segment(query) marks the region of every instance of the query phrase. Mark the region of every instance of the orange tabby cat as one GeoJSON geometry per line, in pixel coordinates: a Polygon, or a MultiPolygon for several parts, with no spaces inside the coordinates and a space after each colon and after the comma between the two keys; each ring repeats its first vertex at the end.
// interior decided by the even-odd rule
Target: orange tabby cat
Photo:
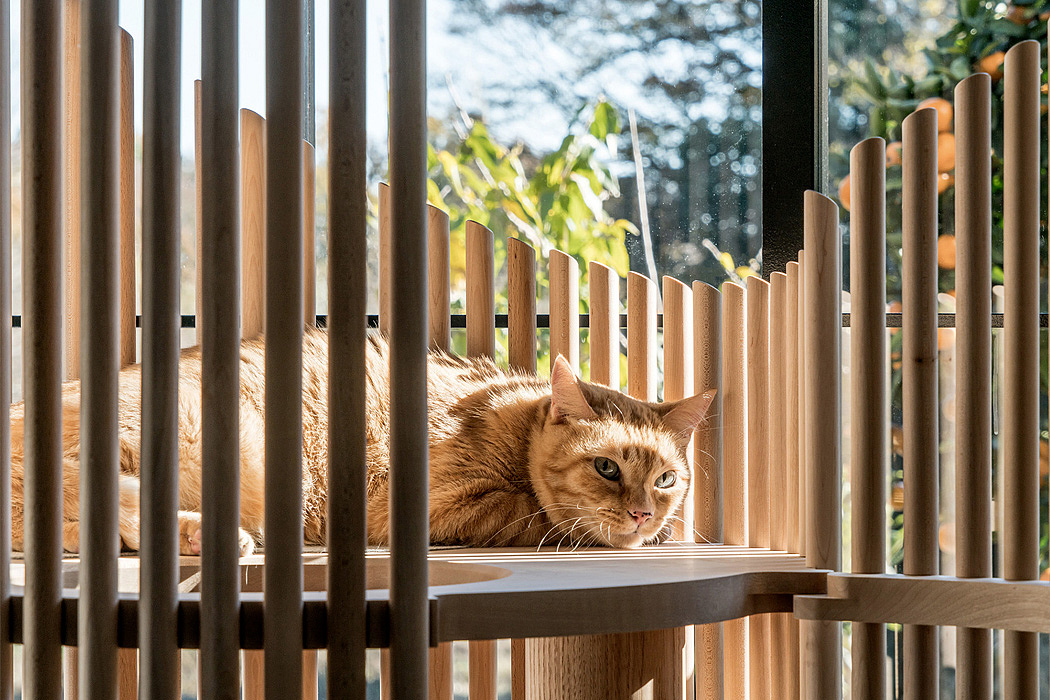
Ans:
{"type": "MultiPolygon", "coordinates": [[[[713,399],[713,391],[668,405],[638,402],[617,391],[579,381],[563,357],[555,361],[550,381],[503,370],[487,359],[462,359],[434,352],[429,359],[430,530],[432,543],[518,546],[565,541],[626,547],[667,538],[670,518],[685,497],[690,477],[683,449],[713,399]]],[[[305,333],[303,351],[303,475],[304,535],[307,543],[323,545],[326,533],[327,406],[327,334],[312,330],[305,333]]],[[[261,338],[241,343],[241,551],[247,555],[262,538],[264,494],[263,488],[264,344],[261,338]]],[[[201,349],[192,347],[181,353],[179,397],[179,511],[180,549],[186,555],[200,552],[201,460],[201,349]]],[[[377,546],[388,542],[388,345],[376,335],[369,340],[367,356],[367,419],[368,540],[377,546]]],[[[131,366],[120,373],[120,536],[124,547],[137,550],[141,379],[139,366],[131,366]]],[[[79,549],[79,383],[71,382],[63,390],[64,480],[64,548],[71,552],[79,549]]],[[[23,404],[12,405],[12,506],[14,547],[22,549],[23,515],[22,463],[23,404]]]]}

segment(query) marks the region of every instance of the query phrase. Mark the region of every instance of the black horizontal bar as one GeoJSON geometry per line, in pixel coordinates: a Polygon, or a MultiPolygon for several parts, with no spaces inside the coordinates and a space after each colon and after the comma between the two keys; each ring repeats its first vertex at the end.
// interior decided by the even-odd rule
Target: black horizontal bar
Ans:
{"type": "MultiPolygon", "coordinates": [[[[956,324],[955,313],[940,313],[938,317],[938,326],[944,328],[954,328],[956,324]]],[[[902,328],[902,313],[886,313],[886,328],[902,328]]],[[[466,329],[466,314],[450,314],[450,320],[452,329],[466,329]]],[[[181,318],[181,328],[186,329],[195,328],[195,315],[185,313],[181,318]]],[[[508,325],[508,314],[495,314],[495,326],[499,329],[506,329],[508,325]]],[[[991,314],[991,328],[1003,328],[1004,313],[991,314]]],[[[537,327],[543,329],[550,328],[549,314],[537,314],[537,327]]],[[[371,328],[379,328],[379,316],[371,313],[367,318],[367,325],[371,328]]],[[[1043,313],[1039,315],[1041,329],[1050,327],[1050,314],[1043,313]]],[[[579,321],[580,328],[589,328],[589,314],[580,314],[579,321]]],[[[327,324],[327,315],[316,315],[316,326],[324,328],[327,324]]],[[[22,328],[22,316],[12,315],[12,328],[22,328]]],[[[850,327],[850,313],[842,313],[842,327],[846,328],[850,327]]],[[[620,314],[620,328],[627,328],[627,314],[620,314]]],[[[657,316],[657,326],[663,328],[663,314],[657,316]]],[[[141,327],[141,315],[136,320],[136,327],[141,327]]]]}

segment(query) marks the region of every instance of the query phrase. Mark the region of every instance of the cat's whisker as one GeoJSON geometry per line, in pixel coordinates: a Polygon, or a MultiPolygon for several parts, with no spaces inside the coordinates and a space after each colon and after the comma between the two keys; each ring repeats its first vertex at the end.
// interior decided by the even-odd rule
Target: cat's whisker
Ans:
{"type": "MultiPolygon", "coordinates": [[[[531,519],[525,530],[531,529],[533,526],[533,522],[537,516],[545,513],[545,508],[543,507],[534,512],[516,519],[508,523],[501,528],[480,546],[488,546],[491,541],[493,540],[508,528],[521,521],[527,519],[531,519]]],[[[556,510],[570,509],[567,507],[556,507],[552,505],[550,507],[556,510]]]]}

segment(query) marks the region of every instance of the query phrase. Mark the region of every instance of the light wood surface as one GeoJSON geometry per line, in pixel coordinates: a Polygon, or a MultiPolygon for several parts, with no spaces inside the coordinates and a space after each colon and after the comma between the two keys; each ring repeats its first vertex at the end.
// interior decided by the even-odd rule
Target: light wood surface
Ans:
{"type": "Polygon", "coordinates": [[[134,92],[134,63],[133,40],[130,34],[122,29],[120,33],[120,177],[120,364],[124,366],[136,363],[136,279],[135,256],[136,202],[135,177],[134,92]]]}
{"type": "Polygon", "coordinates": [[[798,553],[805,556],[807,549],[807,475],[808,471],[807,432],[805,427],[806,405],[806,374],[807,360],[805,298],[806,293],[805,272],[805,251],[799,251],[798,258],[799,292],[798,307],[798,404],[800,419],[799,439],[798,532],[798,553]]]}
{"type": "MultiPolygon", "coordinates": [[[[747,486],[746,419],[745,319],[744,288],[732,283],[724,283],[722,290],[722,447],[723,465],[722,469],[723,539],[728,544],[744,545],[748,535],[746,490],[747,486]]],[[[747,691],[747,637],[746,620],[734,620],[723,625],[723,679],[725,696],[731,698],[744,697],[747,691]]]]}
{"type": "Polygon", "coordinates": [[[526,639],[511,639],[511,700],[524,700],[525,696],[526,678],[527,658],[526,639]]]}
{"type": "Polygon", "coordinates": [[[63,169],[64,216],[63,227],[65,238],[64,265],[65,316],[64,337],[64,375],[67,380],[80,378],[81,278],[81,136],[82,132],[81,83],[81,5],[81,0],[63,0],[64,13],[64,63],[62,83],[64,93],[63,110],[63,169]]]}
{"type": "MultiPolygon", "coordinates": [[[[801,288],[798,262],[787,263],[786,315],[785,382],[786,405],[785,438],[785,492],[787,496],[787,552],[800,552],[799,529],[800,461],[799,457],[800,437],[802,421],[799,398],[800,364],[802,356],[799,346],[799,330],[801,314],[799,301],[801,288]]],[[[798,620],[789,616],[780,629],[780,660],[783,670],[780,697],[794,699],[800,696],[800,633],[798,620]]]]}
{"type": "MultiPolygon", "coordinates": [[[[860,573],[883,573],[886,567],[887,429],[889,418],[885,410],[887,396],[885,310],[886,211],[885,190],[885,143],[880,137],[863,141],[851,150],[850,178],[851,196],[850,227],[850,366],[851,570],[860,573]]],[[[884,700],[886,693],[886,634],[883,625],[856,624],[853,628],[851,688],[856,699],[884,700]]]]}
{"type": "MultiPolygon", "coordinates": [[[[434,206],[428,204],[427,230],[428,252],[428,318],[430,347],[451,352],[450,256],[450,243],[449,220],[447,213],[434,206]]],[[[468,261],[468,278],[474,277],[468,261]]]]}
{"type": "Polygon", "coordinates": [[[491,231],[477,222],[469,221],[466,224],[466,260],[467,294],[466,304],[467,316],[467,355],[471,357],[482,356],[495,357],[495,292],[494,239],[491,231]]]}
{"type": "Polygon", "coordinates": [[[631,271],[627,278],[627,314],[628,362],[627,393],[638,400],[657,401],[657,375],[656,371],[657,355],[657,308],[659,300],[656,283],[643,275],[631,271]]]}
{"type": "Polygon", "coordinates": [[[469,689],[468,694],[469,700],[497,700],[497,643],[493,640],[477,640],[469,642],[468,651],[468,677],[469,689]]]}
{"type": "MultiPolygon", "coordinates": [[[[964,79],[955,89],[956,161],[955,205],[956,233],[956,336],[955,527],[956,574],[961,577],[989,578],[992,573],[992,516],[991,317],[991,79],[984,73],[964,79]]],[[[986,630],[959,628],[957,640],[956,687],[965,688],[971,700],[992,700],[992,635],[986,630]]]]}
{"type": "MultiPolygon", "coordinates": [[[[806,384],[805,413],[807,484],[806,508],[807,564],[816,568],[836,570],[840,568],[841,532],[840,376],[840,341],[841,237],[838,230],[838,208],[829,198],[808,190],[805,194],[804,227],[806,257],[804,314],[806,329],[806,384]]],[[[807,697],[814,699],[838,696],[841,686],[840,627],[837,623],[807,622],[802,624],[802,663],[807,697]]]]}
{"type": "Polygon", "coordinates": [[[389,334],[391,326],[391,290],[393,282],[393,265],[391,257],[392,240],[391,227],[392,208],[390,188],[387,183],[381,182],[378,186],[379,200],[378,205],[379,261],[378,291],[379,297],[379,327],[382,332],[389,334]]]}
{"type": "MultiPolygon", "coordinates": [[[[693,326],[692,293],[687,285],[666,275],[663,279],[664,320],[663,327],[663,363],[664,401],[675,401],[694,395],[693,326]]],[[[692,479],[683,506],[676,514],[680,519],[674,525],[674,539],[693,541],[694,520],[692,490],[693,484],[692,479]]],[[[693,449],[690,443],[686,452],[691,471],[695,474],[693,449]]],[[[691,647],[691,633],[687,637],[687,646],[691,647]]]]}
{"type": "MultiPolygon", "coordinates": [[[[1011,47],[1005,59],[1003,193],[1004,276],[1005,280],[1004,349],[1005,367],[1001,438],[1005,467],[1004,492],[1003,577],[1009,580],[1030,580],[1039,576],[1039,418],[1039,225],[1039,153],[1033,145],[1033,135],[1040,133],[1040,50],[1038,42],[1026,41],[1011,47]]],[[[1004,642],[1004,699],[1035,698],[1038,692],[1038,639],[1033,635],[1007,631],[1004,642]]]]}
{"type": "MultiPolygon", "coordinates": [[[[789,539],[787,520],[788,516],[786,431],[789,409],[786,376],[787,363],[788,287],[787,275],[775,271],[770,276],[768,317],[769,339],[769,400],[767,406],[769,433],[769,548],[787,552],[789,539]]],[[[774,615],[768,617],[769,647],[768,666],[766,670],[769,698],[784,698],[786,678],[789,674],[791,615],[774,615]]],[[[756,670],[752,665],[752,676],[756,670]]]]}
{"type": "Polygon", "coordinates": [[[557,250],[551,250],[549,257],[550,302],[550,339],[551,357],[556,358],[559,354],[565,357],[576,372],[579,373],[579,274],[578,263],[572,256],[557,250]]]}
{"type": "Polygon", "coordinates": [[[428,696],[429,700],[452,700],[453,696],[452,651],[452,645],[449,641],[434,647],[429,648],[428,696]]]}
{"type": "Polygon", "coordinates": [[[305,324],[312,327],[316,324],[316,276],[315,215],[316,176],[315,147],[305,139],[302,143],[303,153],[303,216],[304,220],[303,259],[304,316],[305,324]]]}
{"type": "Polygon", "coordinates": [[[531,246],[516,238],[507,238],[508,317],[508,358],[510,367],[535,374],[537,357],[536,300],[536,260],[535,251],[531,246]]]}
{"type": "Polygon", "coordinates": [[[194,82],[194,158],[195,190],[195,342],[199,345],[202,341],[203,259],[202,247],[203,227],[203,186],[202,181],[203,148],[202,101],[203,89],[201,80],[197,78],[194,82]]]}
{"type": "Polygon", "coordinates": [[[617,273],[608,266],[592,261],[588,265],[589,294],[590,381],[612,387],[618,390],[620,386],[620,325],[619,313],[620,309],[619,290],[620,279],[617,273]]]}
{"type": "Polygon", "coordinates": [[[260,115],[248,109],[240,109],[241,136],[240,149],[241,177],[241,236],[242,294],[241,331],[244,338],[252,338],[263,332],[265,312],[265,242],[266,220],[266,122],[260,115]]]}

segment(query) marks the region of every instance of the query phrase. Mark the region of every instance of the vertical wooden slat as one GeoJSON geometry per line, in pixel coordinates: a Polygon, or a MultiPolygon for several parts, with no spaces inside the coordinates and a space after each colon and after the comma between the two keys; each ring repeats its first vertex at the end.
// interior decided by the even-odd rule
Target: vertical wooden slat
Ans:
{"type": "Polygon", "coordinates": [[[657,307],[659,302],[656,283],[643,275],[632,272],[627,277],[628,353],[628,393],[632,396],[647,401],[656,401],[657,397],[656,366],[657,360],[657,307]]]}
{"type": "MultiPolygon", "coordinates": [[[[804,206],[806,265],[805,275],[806,373],[805,423],[807,451],[807,565],[815,568],[835,570],[840,569],[841,545],[840,348],[841,319],[840,302],[841,276],[841,237],[838,231],[838,209],[831,200],[813,191],[806,191],[804,206]]],[[[812,699],[838,697],[841,691],[841,643],[839,622],[804,621],[801,626],[803,638],[802,658],[807,696],[812,699]]]]}
{"type": "MultiPolygon", "coordinates": [[[[12,541],[10,404],[12,396],[12,368],[11,325],[3,321],[0,325],[0,700],[13,700],[13,650],[9,640],[11,628],[10,609],[11,589],[10,570],[12,541]]],[[[11,315],[11,285],[12,279],[11,248],[11,102],[11,29],[9,0],[0,0],[0,319],[8,319],[11,315]]]]}
{"type": "Polygon", "coordinates": [[[606,385],[618,390],[620,386],[619,274],[606,265],[591,261],[588,266],[589,290],[590,381],[606,385]]]}
{"type": "Polygon", "coordinates": [[[265,262],[267,211],[267,135],[266,122],[259,114],[247,109],[240,109],[241,139],[240,150],[241,184],[241,273],[242,285],[241,333],[243,338],[252,338],[263,332],[265,312],[265,262]]]}
{"type": "MultiPolygon", "coordinates": [[[[788,282],[785,273],[774,272],[770,275],[769,332],[769,401],[767,405],[769,425],[769,547],[774,550],[786,551],[788,547],[787,505],[787,457],[785,448],[788,402],[786,378],[787,330],[788,315],[787,304],[788,282]]],[[[766,661],[770,698],[785,698],[784,682],[789,673],[786,665],[791,656],[788,652],[792,616],[786,614],[769,615],[769,654],[766,661]]]]}
{"type": "MultiPolygon", "coordinates": [[[[770,543],[770,475],[769,412],[770,390],[769,323],[769,283],[753,275],[746,280],[747,410],[747,479],[748,543],[750,547],[768,547],[770,543]]],[[[770,697],[768,666],[771,650],[769,616],[752,616],[748,620],[749,668],[749,687],[751,697],[770,697]]]]}
{"type": "Polygon", "coordinates": [[[391,226],[392,214],[391,194],[389,185],[381,182],[378,187],[378,193],[379,267],[378,283],[379,289],[379,326],[382,333],[389,334],[391,326],[391,313],[393,275],[391,226]]]}
{"type": "MultiPolygon", "coordinates": [[[[289,698],[301,696],[303,684],[302,615],[303,574],[302,413],[302,348],[304,329],[304,207],[302,126],[303,122],[303,1],[268,0],[266,4],[266,109],[269,128],[265,129],[264,227],[265,235],[265,312],[263,320],[265,331],[265,501],[264,638],[266,698],[289,698]]],[[[252,258],[245,255],[245,272],[252,258]]]]}
{"type": "Polygon", "coordinates": [[[421,697],[427,685],[427,651],[429,628],[427,551],[429,538],[428,517],[427,369],[426,242],[426,111],[425,2],[421,0],[392,0],[390,7],[390,89],[391,257],[403,272],[391,291],[391,431],[390,435],[391,553],[390,621],[393,698],[399,700],[421,697]]]}
{"type": "Polygon", "coordinates": [[[70,234],[80,236],[81,265],[80,316],[90,332],[82,339],[80,359],[80,521],[81,600],[78,609],[79,688],[84,697],[113,697],[117,692],[117,558],[119,554],[118,513],[119,444],[117,427],[118,377],[120,366],[120,135],[120,35],[117,30],[117,3],[112,0],[93,1],[81,24],[82,74],[78,84],[86,87],[80,95],[81,111],[80,135],[81,229],[70,234]]]}
{"type": "Polygon", "coordinates": [[[180,342],[180,213],[179,200],[181,169],[180,134],[181,0],[166,3],[152,3],[146,12],[145,26],[143,89],[142,296],[142,403],[140,527],[141,550],[139,637],[140,643],[140,695],[143,700],[171,700],[180,694],[180,660],[177,646],[178,566],[179,551],[177,531],[178,489],[178,365],[180,342]]]}
{"type": "MultiPolygon", "coordinates": [[[[662,278],[664,307],[663,332],[663,376],[665,401],[676,401],[694,394],[693,323],[692,294],[688,286],[674,278],[666,276],[662,278]]],[[[692,532],[694,528],[692,501],[692,482],[690,489],[677,516],[681,519],[674,523],[674,538],[693,542],[692,532]]],[[[693,452],[691,443],[687,448],[687,460],[692,468],[693,452]]],[[[687,645],[691,648],[691,633],[687,638],[687,645]]]]}
{"type": "Polygon", "coordinates": [[[536,311],[536,263],[535,250],[530,246],[517,238],[507,238],[508,316],[508,357],[510,368],[535,373],[537,356],[536,311]]]}
{"type": "MultiPolygon", "coordinates": [[[[1040,66],[1039,43],[1025,40],[1008,50],[1005,61],[1004,118],[1004,270],[1005,286],[1004,351],[1005,362],[1002,446],[1006,468],[1004,495],[1004,578],[1008,580],[1033,580],[1039,577],[1039,322],[1039,152],[1033,136],[1040,133],[1040,66]]],[[[1007,631],[1005,635],[1004,699],[1009,700],[1038,697],[1038,635],[1007,631]]]]}
{"type": "Polygon", "coordinates": [[[81,64],[82,60],[81,13],[82,0],[64,0],[64,71],[63,76],[64,98],[64,181],[65,281],[65,309],[64,358],[66,379],[78,379],[80,370],[81,285],[80,281],[81,209],[81,64]]]}
{"type": "MultiPolygon", "coordinates": [[[[787,263],[787,281],[786,298],[787,308],[785,333],[786,341],[785,356],[786,370],[785,374],[786,416],[784,453],[786,461],[785,488],[787,499],[787,551],[796,553],[801,551],[799,538],[800,450],[801,407],[799,397],[800,363],[803,356],[799,344],[799,321],[801,314],[799,300],[801,287],[799,265],[796,261],[787,263]]],[[[792,699],[800,696],[799,635],[799,621],[791,616],[786,627],[781,629],[780,652],[784,669],[781,697],[792,699]]]]}
{"type": "Polygon", "coordinates": [[[61,605],[62,463],[61,408],[63,297],[63,235],[62,80],[62,0],[26,3],[21,12],[22,73],[21,77],[22,157],[23,304],[24,308],[23,347],[25,381],[24,456],[24,548],[26,576],[23,610],[24,697],[57,700],[62,695],[61,660],[61,605]]]}
{"type": "Polygon", "coordinates": [[[495,290],[494,241],[492,232],[477,222],[467,221],[466,230],[467,337],[467,355],[473,357],[482,356],[495,357],[495,290]]]}
{"type": "Polygon", "coordinates": [[[330,377],[345,377],[345,381],[329,382],[328,485],[328,611],[327,687],[329,696],[362,700],[366,693],[365,602],[366,580],[365,556],[366,538],[366,395],[365,370],[367,294],[367,223],[365,91],[365,0],[330,3],[330,64],[328,246],[329,258],[328,369],[330,377]]]}
{"type": "Polygon", "coordinates": [[[120,234],[120,366],[134,364],[136,359],[136,296],[135,243],[135,145],[134,122],[134,63],[133,40],[128,32],[120,30],[120,234]]]}
{"type": "Polygon", "coordinates": [[[555,358],[560,354],[567,359],[575,371],[579,374],[579,270],[577,261],[571,256],[558,250],[551,250],[548,263],[549,267],[550,292],[549,296],[551,357],[555,358]]]}
{"type": "Polygon", "coordinates": [[[805,251],[799,251],[798,258],[798,369],[798,405],[800,418],[799,439],[798,534],[798,553],[805,555],[807,550],[807,490],[806,486],[808,457],[807,448],[807,438],[805,426],[806,396],[806,367],[808,366],[807,355],[805,309],[805,251]]]}
{"type": "Polygon", "coordinates": [[[427,696],[429,700],[453,700],[452,657],[452,643],[442,643],[435,647],[430,648],[428,652],[429,666],[429,686],[427,696]]]}
{"type": "Polygon", "coordinates": [[[202,174],[203,164],[203,94],[202,80],[194,80],[194,108],[195,146],[194,150],[195,194],[195,311],[195,342],[199,345],[202,341],[203,259],[203,178],[202,174]]]}
{"type": "Polygon", "coordinates": [[[316,651],[310,650],[302,652],[302,696],[303,700],[318,700],[318,656],[316,651]]]}
{"type": "MultiPolygon", "coordinates": [[[[744,288],[732,283],[725,283],[722,290],[722,386],[723,523],[724,543],[732,545],[746,545],[748,533],[747,512],[746,393],[744,288]]],[[[747,697],[747,628],[745,619],[723,623],[724,689],[726,698],[747,697]]]]}
{"type": "Polygon", "coordinates": [[[525,639],[513,639],[511,642],[511,700],[525,700],[526,690],[527,650],[525,639]]]}
{"type": "Polygon", "coordinates": [[[497,643],[492,640],[471,640],[468,647],[469,657],[468,679],[469,685],[468,700],[497,700],[497,643]]]}
{"type": "MultiPolygon", "coordinates": [[[[955,121],[957,138],[955,200],[956,224],[956,427],[955,441],[956,463],[956,575],[963,578],[992,576],[991,518],[992,485],[991,352],[991,135],[990,131],[991,81],[986,73],[965,78],[955,89],[955,121]]],[[[957,632],[957,688],[967,688],[971,700],[992,700],[992,631],[960,628],[957,632]]]]}
{"type": "Polygon", "coordinates": [[[450,269],[449,219],[447,213],[429,204],[427,208],[428,262],[429,336],[430,348],[451,352],[450,269]]]}
{"type": "Polygon", "coordinates": [[[303,241],[304,255],[303,287],[304,291],[304,321],[308,327],[316,325],[316,259],[315,236],[315,207],[316,175],[315,148],[309,141],[303,140],[303,203],[304,237],[303,241]]]}
{"type": "MultiPolygon", "coordinates": [[[[904,508],[904,573],[910,575],[929,575],[938,573],[938,437],[937,266],[938,202],[936,189],[937,167],[937,112],[925,108],[910,115],[903,121],[903,276],[903,392],[904,478],[906,493],[904,508]]],[[[935,627],[906,625],[904,632],[904,690],[907,698],[927,698],[937,694],[939,653],[935,627]]]]}
{"type": "Polygon", "coordinates": [[[236,1],[202,5],[202,237],[202,358],[203,390],[202,413],[202,518],[208,525],[203,530],[202,555],[200,670],[203,700],[232,699],[238,696],[239,599],[238,532],[240,504],[239,401],[240,300],[241,296],[240,255],[238,124],[238,10],[236,1]]]}
{"type": "MultiPolygon", "coordinates": [[[[694,387],[698,391],[716,390],[707,418],[694,435],[694,471],[693,500],[695,535],[698,540],[713,543],[723,541],[722,485],[722,423],[723,419],[722,358],[722,299],[718,291],[709,285],[695,281],[692,286],[693,297],[694,387]]],[[[696,676],[696,697],[705,700],[720,700],[723,696],[723,660],[721,623],[694,627],[694,665],[696,676]]]]}
{"type": "MultiPolygon", "coordinates": [[[[851,151],[850,180],[851,185],[850,262],[851,303],[850,346],[851,403],[850,410],[851,498],[852,510],[851,571],[858,573],[884,573],[886,557],[886,445],[888,417],[884,411],[887,394],[885,331],[885,237],[885,142],[880,138],[871,138],[857,145],[851,151]]],[[[884,625],[854,623],[852,650],[852,687],[855,698],[884,700],[886,692],[886,634],[884,625]]]]}

